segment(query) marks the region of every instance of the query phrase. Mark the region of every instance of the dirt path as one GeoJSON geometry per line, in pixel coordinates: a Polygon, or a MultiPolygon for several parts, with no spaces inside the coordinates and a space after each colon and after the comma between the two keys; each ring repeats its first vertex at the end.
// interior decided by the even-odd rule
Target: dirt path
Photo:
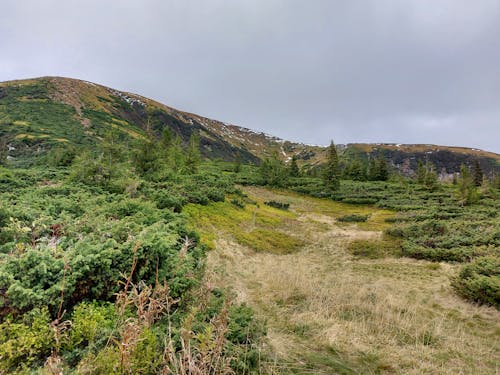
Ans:
{"type": "Polygon", "coordinates": [[[239,300],[252,306],[259,317],[267,322],[269,347],[273,353],[275,364],[271,366],[276,373],[325,374],[367,374],[390,373],[413,374],[494,374],[499,360],[498,333],[500,329],[500,316],[496,310],[469,305],[455,296],[449,285],[449,275],[455,271],[452,266],[392,257],[372,260],[355,258],[348,250],[349,243],[359,239],[374,241],[380,238],[385,225],[383,219],[391,214],[371,208],[363,208],[257,188],[250,188],[245,191],[253,202],[272,200],[290,203],[290,214],[269,224],[267,230],[275,230],[303,240],[303,246],[293,253],[281,255],[255,250],[241,244],[229,233],[215,226],[215,249],[209,253],[208,266],[218,284],[233,289],[239,300]],[[359,225],[343,225],[337,221],[337,217],[360,210],[371,215],[367,223],[359,225]]]}

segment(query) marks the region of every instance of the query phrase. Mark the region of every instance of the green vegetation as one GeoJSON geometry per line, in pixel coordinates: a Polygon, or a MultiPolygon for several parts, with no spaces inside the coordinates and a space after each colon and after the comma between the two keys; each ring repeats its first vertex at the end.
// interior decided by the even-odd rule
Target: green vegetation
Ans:
{"type": "Polygon", "coordinates": [[[275,153],[258,165],[248,164],[249,153],[218,141],[217,137],[193,121],[189,126],[166,110],[118,96],[99,86],[97,95],[86,93],[70,104],[54,98],[54,81],[44,79],[0,87],[0,373],[280,373],[336,372],[341,373],[377,373],[426,368],[405,362],[420,350],[432,364],[450,359],[474,362],[452,336],[456,325],[464,323],[463,334],[479,348],[490,339],[491,323],[483,314],[473,320],[468,313],[481,304],[500,309],[500,177],[485,175],[478,160],[471,169],[464,165],[453,183],[439,183],[434,164],[420,161],[414,178],[399,176],[390,166],[382,153],[338,155],[333,141],[327,151],[327,164],[299,169],[300,159],[294,156],[286,164],[275,153]],[[222,156],[233,155],[235,162],[208,161],[202,157],[209,151],[222,156]],[[395,365],[383,352],[401,350],[408,355],[395,365]],[[461,304],[452,310],[440,299],[429,301],[434,292],[461,304]],[[208,250],[224,251],[214,269],[208,250]],[[217,285],[211,278],[234,280],[234,284],[217,285]],[[270,319],[271,331],[268,337],[262,321],[270,319]],[[446,352],[449,343],[457,345],[456,353],[446,352]],[[347,341],[353,334],[363,345],[347,341]]]}
{"type": "MultiPolygon", "coordinates": [[[[48,372],[103,373],[160,373],[165,370],[180,374],[188,363],[203,373],[233,371],[251,373],[259,368],[259,342],[264,330],[248,307],[234,303],[226,291],[208,287],[204,274],[205,247],[200,243],[198,234],[187,228],[185,217],[179,213],[187,203],[206,204],[225,200],[225,195],[236,192],[231,180],[221,175],[218,168],[211,164],[201,165],[194,159],[188,168],[176,173],[168,161],[159,156],[149,157],[139,142],[136,154],[123,148],[111,136],[94,149],[77,156],[69,167],[0,168],[0,315],[0,371],[11,373],[23,373],[43,368],[48,372]],[[194,174],[193,166],[203,171],[194,174]]],[[[144,140],[154,151],[158,148],[153,140],[144,140]]],[[[284,236],[281,246],[293,247],[284,236]]]]}
{"type": "MultiPolygon", "coordinates": [[[[328,189],[320,178],[307,176],[299,178],[288,177],[282,180],[282,185],[293,191],[316,197],[332,199],[343,203],[361,205],[370,205],[399,212],[397,216],[386,218],[392,227],[386,229],[386,233],[398,243],[399,251],[389,252],[424,260],[467,263],[479,257],[488,256],[499,257],[500,239],[500,192],[493,182],[483,181],[482,186],[477,187],[467,167],[463,166],[456,184],[439,183],[433,167],[430,163],[419,163],[420,167],[414,179],[394,175],[390,181],[359,181],[343,180],[339,187],[334,190],[328,189]]],[[[258,185],[263,183],[254,169],[247,167],[236,177],[236,181],[245,185],[258,185]]],[[[366,213],[354,212],[337,219],[342,222],[356,222],[363,226],[366,213]]],[[[476,297],[472,297],[470,293],[462,295],[476,302],[495,305],[499,302],[492,303],[491,298],[485,298],[478,292],[476,297]]],[[[365,250],[370,253],[380,253],[369,246],[373,250],[365,250]]],[[[490,276],[497,281],[499,276],[490,276]]]]}

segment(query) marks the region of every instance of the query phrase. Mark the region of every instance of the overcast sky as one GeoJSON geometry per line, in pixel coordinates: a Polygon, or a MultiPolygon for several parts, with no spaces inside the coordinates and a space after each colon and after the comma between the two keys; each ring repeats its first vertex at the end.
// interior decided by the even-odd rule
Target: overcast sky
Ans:
{"type": "Polygon", "coordinates": [[[279,136],[286,139],[315,144],[363,142],[427,143],[476,147],[500,153],[500,0],[136,0],[2,0],[0,16],[0,81],[49,75],[65,76],[83,79],[150,97],[173,107],[279,136]]]}

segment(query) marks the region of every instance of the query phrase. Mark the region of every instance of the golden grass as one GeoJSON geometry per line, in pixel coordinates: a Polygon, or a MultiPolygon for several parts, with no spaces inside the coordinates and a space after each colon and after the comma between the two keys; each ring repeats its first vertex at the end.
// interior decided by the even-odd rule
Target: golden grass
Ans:
{"type": "Polygon", "coordinates": [[[190,219],[211,234],[215,250],[209,253],[208,268],[217,275],[219,285],[233,288],[239,300],[248,302],[268,324],[269,345],[284,373],[321,374],[339,373],[350,374],[394,373],[399,374],[496,374],[499,361],[500,313],[492,308],[474,306],[465,302],[455,295],[449,285],[449,276],[456,272],[456,266],[392,257],[373,259],[353,256],[347,248],[354,241],[385,241],[378,230],[386,225],[381,218],[391,213],[368,207],[364,208],[308,198],[293,194],[250,187],[247,191],[251,199],[258,201],[273,200],[291,203],[290,213],[266,212],[273,219],[267,224],[261,219],[259,227],[271,232],[293,233],[304,242],[300,250],[282,255],[265,252],[257,252],[234,239],[232,230],[241,230],[240,223],[252,223],[252,205],[243,210],[229,207],[229,203],[216,204],[216,208],[204,207],[197,211],[197,206],[189,209],[197,214],[190,219]],[[353,212],[371,215],[365,227],[358,224],[337,226],[336,217],[353,212]]]}

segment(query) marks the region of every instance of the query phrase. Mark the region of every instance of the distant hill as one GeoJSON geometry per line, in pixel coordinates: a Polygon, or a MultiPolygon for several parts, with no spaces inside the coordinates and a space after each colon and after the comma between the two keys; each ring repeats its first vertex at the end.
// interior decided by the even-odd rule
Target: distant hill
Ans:
{"type": "MultiPolygon", "coordinates": [[[[197,132],[200,137],[201,151],[204,157],[229,161],[240,159],[244,162],[255,163],[274,154],[287,162],[295,154],[300,165],[306,168],[313,168],[322,164],[325,158],[325,147],[289,142],[273,136],[178,110],[139,95],[120,91],[90,82],[70,78],[52,77],[38,78],[0,83],[0,148],[8,153],[8,158],[14,162],[42,154],[52,147],[63,144],[86,145],[91,146],[102,139],[106,132],[115,130],[122,134],[123,141],[144,138],[147,131],[159,136],[164,128],[168,127],[186,143],[192,133],[197,132]]],[[[475,149],[429,145],[363,144],[337,145],[343,160],[355,158],[365,159],[382,153],[394,168],[406,174],[412,174],[419,159],[428,160],[436,166],[437,171],[446,174],[458,172],[462,163],[470,165],[477,159],[485,172],[500,171],[500,154],[475,149]]]]}

